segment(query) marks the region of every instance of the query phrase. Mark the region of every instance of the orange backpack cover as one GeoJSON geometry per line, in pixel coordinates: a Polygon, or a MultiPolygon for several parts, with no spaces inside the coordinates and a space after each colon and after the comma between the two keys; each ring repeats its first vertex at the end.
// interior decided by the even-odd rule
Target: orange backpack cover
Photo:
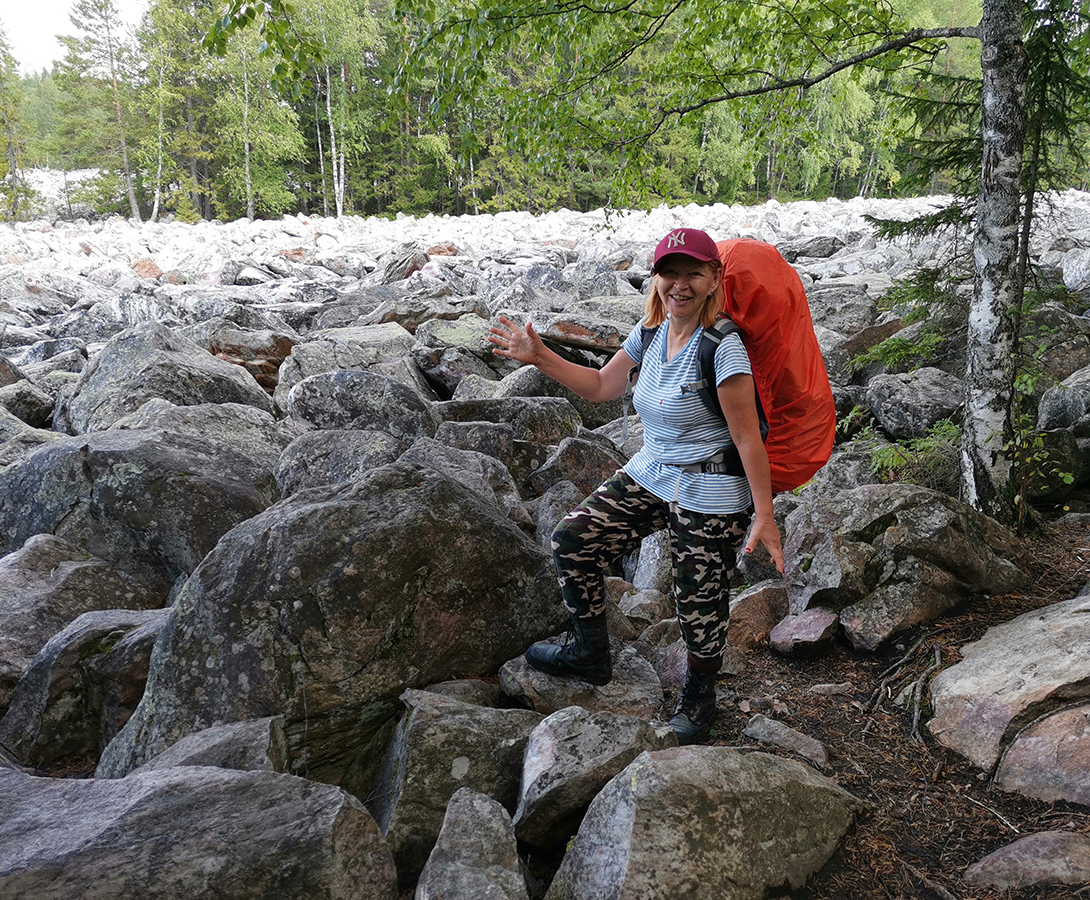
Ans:
{"type": "Polygon", "coordinates": [[[735,239],[717,243],[724,279],[724,312],[738,325],[751,361],[755,382],[770,426],[766,446],[770,464],[773,492],[792,490],[810,479],[830,458],[835,435],[836,411],[830,384],[814,330],[803,285],[797,273],[770,244],[750,239],[735,239]]]}

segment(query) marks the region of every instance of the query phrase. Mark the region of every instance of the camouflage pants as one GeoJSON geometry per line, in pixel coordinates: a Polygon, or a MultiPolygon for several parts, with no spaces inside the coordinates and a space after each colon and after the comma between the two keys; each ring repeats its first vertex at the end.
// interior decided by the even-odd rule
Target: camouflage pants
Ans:
{"type": "Polygon", "coordinates": [[[572,616],[584,618],[596,615],[605,610],[604,580],[606,570],[613,561],[637,548],[643,537],[663,529],[669,529],[673,561],[674,595],[681,631],[690,656],[712,664],[725,650],[729,615],[729,581],[735,567],[736,553],[743,540],[752,513],[711,514],[671,509],[669,504],[642,488],[620,469],[563,519],[552,534],[552,547],[565,607],[572,616]]]}

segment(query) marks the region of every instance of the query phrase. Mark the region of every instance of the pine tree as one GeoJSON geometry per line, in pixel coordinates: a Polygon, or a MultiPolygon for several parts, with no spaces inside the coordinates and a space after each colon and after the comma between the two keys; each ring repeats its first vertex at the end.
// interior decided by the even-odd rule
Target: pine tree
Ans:
{"type": "Polygon", "coordinates": [[[67,51],[62,67],[67,85],[78,94],[85,94],[85,99],[95,98],[100,109],[103,105],[114,134],[107,136],[99,134],[103,142],[116,147],[118,167],[132,218],[140,221],[141,215],[135,189],[134,172],[131,163],[128,142],[129,120],[126,100],[123,96],[125,85],[123,78],[129,50],[124,41],[121,20],[113,0],[75,0],[69,19],[79,34],[59,38],[67,51]],[[97,83],[102,90],[85,90],[92,85],[81,83],[85,81],[97,83]]]}
{"type": "Polygon", "coordinates": [[[23,160],[23,143],[20,131],[20,109],[21,99],[16,61],[10,51],[6,33],[0,24],[0,130],[3,151],[0,160],[0,196],[3,202],[2,217],[13,220],[18,219],[29,211],[32,192],[22,176],[23,160]]]}

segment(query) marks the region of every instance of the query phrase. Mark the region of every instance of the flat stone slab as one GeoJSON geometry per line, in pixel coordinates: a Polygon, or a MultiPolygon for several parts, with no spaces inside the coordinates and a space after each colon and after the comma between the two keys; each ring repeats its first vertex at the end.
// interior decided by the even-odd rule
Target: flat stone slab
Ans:
{"type": "Polygon", "coordinates": [[[996,763],[1004,747],[1020,729],[1062,702],[1090,697],[1090,596],[1082,596],[1027,613],[988,631],[980,640],[962,647],[963,661],[941,672],[932,682],[931,693],[935,715],[928,728],[937,740],[989,772],[996,763]]]}
{"type": "Polygon", "coordinates": [[[988,855],[967,869],[964,879],[971,884],[1003,890],[1053,884],[1080,885],[1090,882],[1090,837],[1081,834],[1055,831],[1029,835],[988,855]]]}
{"type": "Polygon", "coordinates": [[[1090,806],[1090,705],[1085,704],[1059,711],[1037,721],[1019,733],[1003,755],[996,772],[995,781],[1002,789],[1049,802],[1061,800],[1090,806]]]}

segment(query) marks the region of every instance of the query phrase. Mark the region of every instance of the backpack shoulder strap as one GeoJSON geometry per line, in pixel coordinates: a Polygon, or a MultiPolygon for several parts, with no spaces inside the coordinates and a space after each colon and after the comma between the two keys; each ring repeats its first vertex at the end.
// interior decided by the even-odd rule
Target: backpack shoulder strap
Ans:
{"type": "Polygon", "coordinates": [[[641,352],[640,362],[633,366],[628,373],[626,389],[622,397],[622,436],[621,443],[623,448],[627,441],[628,412],[631,406],[631,399],[634,385],[644,358],[659,326],[650,327],[640,323],[640,330],[641,352]]]}
{"type": "Polygon", "coordinates": [[[660,326],[648,326],[641,323],[640,326],[641,352],[641,366],[643,358],[646,354],[651,343],[660,326]]]}
{"type": "MultiPolygon", "coordinates": [[[[738,333],[741,337],[741,330],[735,322],[721,312],[720,316],[712,327],[705,329],[698,348],[698,362],[701,379],[700,393],[709,409],[713,410],[719,417],[724,418],[719,401],[715,376],[715,354],[721,342],[727,335],[738,333]]],[[[770,428],[759,395],[755,389],[755,398],[762,440],[766,439],[770,428]]]]}
{"type": "Polygon", "coordinates": [[[721,312],[715,324],[703,331],[698,348],[698,369],[700,376],[697,388],[707,408],[720,418],[724,418],[719,401],[715,376],[715,354],[721,342],[727,335],[741,332],[736,323],[721,312]]]}

